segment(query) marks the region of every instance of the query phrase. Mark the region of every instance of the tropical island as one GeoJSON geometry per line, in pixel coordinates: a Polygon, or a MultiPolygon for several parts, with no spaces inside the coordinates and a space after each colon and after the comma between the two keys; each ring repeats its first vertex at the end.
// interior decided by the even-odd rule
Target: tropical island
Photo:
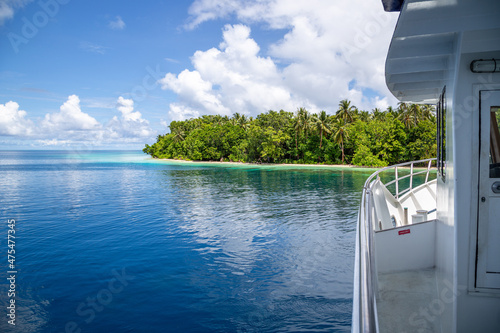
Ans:
{"type": "Polygon", "coordinates": [[[144,147],[143,151],[155,158],[173,159],[193,161],[211,161],[261,163],[307,164],[349,164],[359,166],[381,167],[408,161],[431,158],[435,156],[436,148],[436,120],[433,106],[401,103],[395,108],[390,107],[383,111],[376,108],[370,112],[361,110],[352,105],[349,100],[341,100],[337,112],[332,115],[323,110],[317,114],[309,112],[304,108],[299,108],[295,113],[282,110],[263,113],[254,118],[236,113],[231,117],[216,115],[207,115],[182,121],[172,121],[169,126],[170,133],[158,135],[156,143],[144,147]]]}

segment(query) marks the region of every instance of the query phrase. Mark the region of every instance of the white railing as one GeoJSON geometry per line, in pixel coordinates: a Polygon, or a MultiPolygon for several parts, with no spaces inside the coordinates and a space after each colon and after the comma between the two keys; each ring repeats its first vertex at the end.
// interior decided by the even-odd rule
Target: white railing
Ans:
{"type": "Polygon", "coordinates": [[[395,175],[395,179],[389,182],[385,183],[386,187],[392,184],[395,184],[395,193],[393,193],[397,200],[402,195],[412,190],[414,183],[414,176],[425,173],[426,175],[424,183],[428,183],[432,164],[432,162],[436,160],[435,158],[432,159],[423,160],[417,161],[409,162],[387,167],[382,169],[371,175],[368,179],[365,184],[365,188],[371,185],[371,182],[374,177],[375,176],[379,177],[380,173],[394,168],[395,175]],[[409,187],[399,192],[399,182],[404,179],[410,177],[409,187]],[[406,175],[399,177],[399,173],[398,170],[402,167],[407,167],[407,165],[410,165],[410,173],[406,175]],[[423,170],[414,172],[414,164],[422,164],[426,163],[427,167],[423,170]]]}
{"type": "Polygon", "coordinates": [[[425,174],[425,183],[429,182],[432,162],[435,158],[404,163],[380,169],[371,175],[364,184],[358,219],[356,246],[355,271],[352,332],[378,332],[378,322],[376,310],[376,298],[377,282],[375,264],[375,257],[373,243],[373,235],[374,231],[372,217],[373,202],[372,189],[372,185],[375,179],[380,179],[380,174],[394,168],[394,180],[390,181],[384,185],[388,186],[395,183],[395,190],[393,194],[397,198],[413,189],[414,183],[414,178],[416,175],[425,174]],[[409,177],[409,187],[400,191],[400,181],[409,177]],[[399,170],[404,167],[406,170],[409,165],[411,173],[401,176],[399,170]],[[428,164],[424,171],[419,168],[415,171],[414,164],[428,164]]]}

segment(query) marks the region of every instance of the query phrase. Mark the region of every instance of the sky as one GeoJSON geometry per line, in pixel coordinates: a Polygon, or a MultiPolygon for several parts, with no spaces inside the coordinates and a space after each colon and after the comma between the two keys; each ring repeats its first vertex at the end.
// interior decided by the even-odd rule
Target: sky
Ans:
{"type": "Polygon", "coordinates": [[[381,0],[196,0],[192,1],[156,0],[141,1],[93,0],[0,0],[0,149],[142,149],[146,143],[153,144],[157,135],[167,133],[169,122],[210,114],[232,115],[237,112],[252,117],[270,110],[284,110],[294,112],[301,106],[312,112],[326,111],[334,115],[341,99],[348,99],[357,107],[367,111],[396,105],[397,101],[386,87],[384,74],[385,58],[399,13],[384,13],[381,0]]]}

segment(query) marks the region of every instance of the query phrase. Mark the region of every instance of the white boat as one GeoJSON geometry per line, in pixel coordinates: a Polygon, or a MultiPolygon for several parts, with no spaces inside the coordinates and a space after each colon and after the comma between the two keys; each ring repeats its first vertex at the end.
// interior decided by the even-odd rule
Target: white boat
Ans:
{"type": "Polygon", "coordinates": [[[437,170],[430,167],[433,161],[414,162],[386,168],[373,174],[365,184],[359,213],[357,234],[352,327],[352,332],[500,332],[500,33],[500,0],[382,0],[385,10],[400,12],[386,61],[386,82],[393,95],[403,102],[435,104],[437,111],[437,170]]]}

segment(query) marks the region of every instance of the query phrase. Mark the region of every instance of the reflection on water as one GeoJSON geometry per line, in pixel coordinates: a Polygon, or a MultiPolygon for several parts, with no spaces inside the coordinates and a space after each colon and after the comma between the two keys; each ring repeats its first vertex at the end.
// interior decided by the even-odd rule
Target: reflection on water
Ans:
{"type": "Polygon", "coordinates": [[[371,171],[316,168],[312,169],[240,166],[173,165],[145,159],[143,155],[130,153],[100,152],[75,157],[53,152],[5,154],[1,152],[0,172],[9,176],[0,180],[0,204],[3,216],[14,216],[19,222],[19,266],[20,304],[28,311],[19,313],[21,322],[35,322],[39,324],[23,324],[24,332],[47,332],[62,331],[70,320],[84,331],[212,332],[348,331],[350,326],[355,224],[362,186],[371,171]],[[91,320],[77,308],[103,291],[113,276],[112,272],[126,269],[134,279],[99,310],[91,320]]]}
{"type": "MultiPolygon", "coordinates": [[[[232,170],[212,168],[194,171],[184,170],[164,172],[165,178],[178,192],[175,203],[182,221],[182,228],[196,236],[194,240],[200,244],[199,251],[208,261],[218,263],[207,270],[200,280],[218,280],[235,281],[225,299],[235,301],[245,299],[255,308],[254,314],[264,327],[296,321],[290,328],[305,329],[311,324],[311,312],[301,310],[306,306],[318,316],[325,316],[319,321],[331,329],[333,315],[340,306],[345,324],[350,319],[345,301],[350,299],[352,291],[352,263],[353,237],[359,199],[359,189],[363,181],[352,180],[352,172],[321,170],[232,170]],[[284,303],[288,306],[287,313],[294,313],[291,317],[282,318],[284,303]],[[354,188],[353,182],[358,182],[358,190],[354,188]]],[[[208,285],[207,290],[213,291],[215,285],[208,285]]],[[[243,316],[240,320],[244,325],[247,319],[243,316]]]]}

